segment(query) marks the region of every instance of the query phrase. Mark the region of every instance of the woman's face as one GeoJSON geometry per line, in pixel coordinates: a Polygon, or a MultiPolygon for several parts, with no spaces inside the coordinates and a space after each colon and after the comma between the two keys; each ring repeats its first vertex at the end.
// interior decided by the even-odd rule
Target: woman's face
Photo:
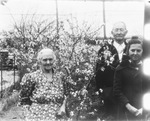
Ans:
{"type": "Polygon", "coordinates": [[[133,62],[137,62],[137,63],[141,60],[143,51],[142,46],[141,44],[134,44],[130,45],[129,51],[129,55],[131,59],[133,62]]]}
{"type": "Polygon", "coordinates": [[[41,63],[41,68],[44,70],[42,71],[48,72],[53,68],[54,62],[54,55],[52,54],[45,54],[42,56],[41,63]]]}

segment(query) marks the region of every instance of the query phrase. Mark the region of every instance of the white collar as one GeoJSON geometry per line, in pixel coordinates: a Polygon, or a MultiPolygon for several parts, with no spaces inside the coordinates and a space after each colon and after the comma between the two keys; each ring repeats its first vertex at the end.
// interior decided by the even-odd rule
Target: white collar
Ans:
{"type": "Polygon", "coordinates": [[[125,43],[123,42],[122,44],[118,44],[115,40],[113,44],[116,48],[117,49],[119,47],[125,48],[125,43]]]}

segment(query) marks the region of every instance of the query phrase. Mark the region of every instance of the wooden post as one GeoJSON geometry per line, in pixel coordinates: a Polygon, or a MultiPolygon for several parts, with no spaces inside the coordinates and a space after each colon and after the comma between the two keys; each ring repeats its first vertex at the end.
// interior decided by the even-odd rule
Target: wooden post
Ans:
{"type": "Polygon", "coordinates": [[[2,53],[0,51],[0,62],[1,60],[0,64],[1,74],[1,99],[2,97],[2,89],[3,91],[2,85],[3,81],[2,83],[3,77],[2,68],[3,70],[2,65],[2,53]]]}
{"type": "Polygon", "coordinates": [[[105,13],[105,0],[103,0],[103,19],[104,27],[103,25],[104,33],[104,39],[106,39],[106,26],[105,13]]]}
{"type": "Polygon", "coordinates": [[[14,57],[13,67],[14,71],[14,85],[15,83],[15,54],[13,55],[14,57]]]}
{"type": "Polygon", "coordinates": [[[58,4],[57,0],[55,0],[56,2],[56,25],[57,35],[58,38],[59,34],[59,21],[58,18],[59,20],[58,15],[58,4]]]}

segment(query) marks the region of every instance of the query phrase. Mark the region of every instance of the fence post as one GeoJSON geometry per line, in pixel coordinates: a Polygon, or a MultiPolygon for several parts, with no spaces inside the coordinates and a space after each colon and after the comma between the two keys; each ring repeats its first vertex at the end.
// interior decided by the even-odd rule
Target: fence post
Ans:
{"type": "Polygon", "coordinates": [[[2,52],[0,52],[0,62],[1,60],[0,64],[1,74],[1,99],[2,97],[2,89],[3,91],[2,86],[2,82],[3,78],[2,71],[2,52]]]}
{"type": "Polygon", "coordinates": [[[15,83],[15,53],[14,56],[14,60],[13,64],[14,74],[14,85],[15,83]]]}

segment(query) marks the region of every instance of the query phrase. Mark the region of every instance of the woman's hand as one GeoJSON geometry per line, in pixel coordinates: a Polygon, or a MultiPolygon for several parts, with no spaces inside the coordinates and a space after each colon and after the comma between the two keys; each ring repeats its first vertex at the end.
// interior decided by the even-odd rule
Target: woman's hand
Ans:
{"type": "Polygon", "coordinates": [[[61,118],[65,115],[66,115],[66,103],[67,97],[65,97],[65,98],[62,105],[56,114],[56,117],[60,119],[61,118]]]}
{"type": "Polygon", "coordinates": [[[58,115],[62,115],[66,113],[65,110],[65,105],[62,105],[59,110],[58,113],[58,115]]]}
{"type": "Polygon", "coordinates": [[[59,119],[63,118],[64,115],[66,115],[65,107],[66,106],[62,105],[56,114],[56,117],[59,119]]]}
{"type": "Polygon", "coordinates": [[[143,111],[142,107],[141,109],[138,109],[137,114],[136,112],[135,116],[142,116],[143,111]]]}

